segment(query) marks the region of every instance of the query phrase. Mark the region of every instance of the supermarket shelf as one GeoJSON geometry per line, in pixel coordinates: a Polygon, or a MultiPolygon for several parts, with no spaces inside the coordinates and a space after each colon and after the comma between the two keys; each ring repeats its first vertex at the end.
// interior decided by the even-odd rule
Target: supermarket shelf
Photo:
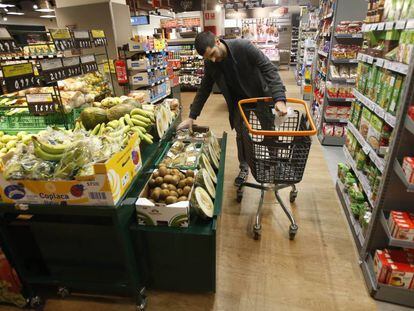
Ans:
{"type": "Polygon", "coordinates": [[[318,51],[318,54],[324,57],[328,57],[328,53],[323,51],[318,51]]]}
{"type": "Polygon", "coordinates": [[[362,39],[363,37],[363,33],[354,33],[352,34],[337,34],[333,35],[337,38],[344,39],[351,39],[353,38],[358,39],[362,39]]]}
{"type": "Polygon", "coordinates": [[[363,32],[376,31],[382,31],[386,30],[399,29],[399,30],[404,29],[413,29],[414,27],[414,19],[408,19],[406,20],[402,20],[396,21],[375,23],[367,24],[363,24],[362,29],[363,32]]]}
{"type": "Polygon", "coordinates": [[[356,79],[354,78],[336,78],[330,77],[330,79],[329,80],[333,82],[340,83],[350,83],[354,84],[356,83],[356,79]]]}
{"type": "Polygon", "coordinates": [[[348,196],[345,192],[345,188],[342,182],[338,178],[336,188],[338,196],[342,204],[341,204],[353,236],[356,245],[359,253],[361,249],[365,239],[363,235],[361,226],[359,222],[355,218],[352,213],[350,206],[350,201],[348,196]]]}
{"type": "Polygon", "coordinates": [[[373,268],[374,267],[373,260],[370,254],[368,254],[366,259],[361,261],[361,267],[368,286],[369,290],[371,294],[375,299],[379,300],[407,306],[414,307],[414,296],[412,290],[402,288],[379,283],[377,282],[373,268]]]}
{"type": "Polygon", "coordinates": [[[358,142],[361,146],[365,154],[369,156],[372,161],[381,172],[382,173],[384,172],[385,166],[385,161],[383,158],[379,157],[375,151],[368,143],[360,133],[350,121],[348,124],[348,129],[356,138],[358,142]]]}
{"type": "Polygon", "coordinates": [[[172,45],[170,46],[176,45],[193,44],[194,44],[195,40],[195,38],[180,38],[178,39],[167,39],[167,41],[168,45],[172,45]]]}
{"type": "Polygon", "coordinates": [[[47,59],[58,58],[62,58],[65,56],[62,54],[53,54],[51,55],[39,55],[21,56],[1,56],[0,59],[3,61],[26,60],[32,60],[47,59]]]}
{"type": "Polygon", "coordinates": [[[356,99],[352,97],[353,98],[348,98],[332,97],[328,97],[330,96],[327,97],[328,101],[335,102],[352,102],[356,99]]]}
{"type": "Polygon", "coordinates": [[[379,117],[392,127],[395,127],[396,121],[396,117],[387,112],[381,107],[378,104],[371,100],[354,88],[353,91],[354,94],[357,99],[373,112],[379,117]]]}
{"type": "Polygon", "coordinates": [[[329,118],[325,117],[324,119],[326,122],[335,123],[348,123],[348,119],[343,119],[329,118]]]}
{"type": "Polygon", "coordinates": [[[412,133],[413,135],[414,133],[414,121],[408,116],[407,116],[405,121],[405,125],[406,129],[412,133]]]}
{"type": "Polygon", "coordinates": [[[145,87],[154,87],[154,86],[162,84],[168,81],[169,80],[168,76],[167,78],[164,78],[156,82],[154,82],[150,84],[136,84],[138,85],[131,84],[132,87],[136,89],[142,88],[145,87]]]}
{"type": "Polygon", "coordinates": [[[387,235],[389,242],[388,244],[391,246],[398,247],[414,249],[414,242],[412,241],[403,240],[392,237],[391,233],[389,229],[388,223],[383,212],[381,212],[380,219],[380,220],[385,232],[387,235]]]}
{"type": "Polygon", "coordinates": [[[379,67],[387,69],[401,74],[405,75],[408,73],[409,65],[407,64],[402,63],[394,61],[391,61],[383,58],[375,57],[363,53],[359,53],[358,56],[358,60],[366,63],[373,64],[375,61],[375,65],[379,67]]]}
{"type": "Polygon", "coordinates": [[[136,69],[132,67],[129,67],[128,70],[135,72],[149,72],[158,70],[162,70],[167,68],[167,65],[162,65],[164,66],[159,66],[149,67],[145,69],[136,69]]]}
{"type": "Polygon", "coordinates": [[[372,200],[372,192],[367,178],[361,171],[357,169],[356,163],[355,161],[350,154],[347,148],[344,145],[343,149],[346,160],[347,160],[355,174],[359,181],[365,193],[372,208],[374,208],[374,203],[372,200]]]}
{"type": "Polygon", "coordinates": [[[336,64],[356,64],[358,63],[358,59],[339,59],[331,58],[331,61],[336,64]]]}
{"type": "Polygon", "coordinates": [[[403,183],[405,186],[407,190],[407,192],[414,192],[414,184],[410,184],[407,180],[402,168],[401,164],[399,163],[397,159],[396,159],[394,163],[394,171],[403,183]]]}
{"type": "Polygon", "coordinates": [[[319,139],[322,145],[333,146],[337,146],[339,147],[344,145],[345,143],[346,137],[344,136],[342,137],[326,136],[321,133],[318,136],[319,139]]]}

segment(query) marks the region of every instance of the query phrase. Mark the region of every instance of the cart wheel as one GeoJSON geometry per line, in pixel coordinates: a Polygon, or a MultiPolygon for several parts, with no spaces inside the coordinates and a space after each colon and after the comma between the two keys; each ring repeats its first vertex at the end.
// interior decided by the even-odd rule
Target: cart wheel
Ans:
{"type": "Polygon", "coordinates": [[[64,299],[70,295],[70,292],[68,288],[61,286],[63,287],[58,287],[57,295],[62,299],[64,299]]]}
{"type": "Polygon", "coordinates": [[[242,189],[238,189],[237,192],[237,197],[236,199],[239,204],[242,200],[243,198],[243,191],[242,189]]]}
{"type": "Polygon", "coordinates": [[[289,229],[289,238],[290,240],[294,240],[295,237],[298,229],[298,226],[294,224],[292,224],[289,229]]]}
{"type": "Polygon", "coordinates": [[[253,229],[253,239],[255,240],[259,240],[261,236],[261,227],[254,226],[253,229]]]}
{"type": "Polygon", "coordinates": [[[34,296],[29,299],[29,307],[32,309],[39,310],[43,310],[43,303],[42,299],[38,296],[34,296]]]}
{"type": "Polygon", "coordinates": [[[146,308],[148,301],[148,299],[146,295],[146,289],[144,286],[139,292],[137,298],[137,303],[136,307],[137,311],[144,311],[146,308]]]}
{"type": "Polygon", "coordinates": [[[297,196],[298,192],[297,190],[292,190],[290,193],[290,194],[289,198],[291,203],[294,203],[297,196]]]}

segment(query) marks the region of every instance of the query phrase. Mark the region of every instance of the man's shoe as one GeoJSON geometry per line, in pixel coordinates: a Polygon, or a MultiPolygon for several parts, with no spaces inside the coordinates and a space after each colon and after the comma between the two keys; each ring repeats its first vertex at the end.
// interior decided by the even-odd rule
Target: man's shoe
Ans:
{"type": "Polygon", "coordinates": [[[244,182],[246,182],[248,177],[249,171],[248,169],[240,169],[240,171],[238,175],[235,179],[234,184],[236,187],[240,187],[244,182]]]}

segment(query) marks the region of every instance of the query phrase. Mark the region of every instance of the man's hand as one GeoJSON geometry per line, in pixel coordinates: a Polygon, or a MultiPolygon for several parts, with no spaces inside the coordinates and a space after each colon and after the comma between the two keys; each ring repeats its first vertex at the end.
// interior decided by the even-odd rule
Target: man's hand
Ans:
{"type": "Polygon", "coordinates": [[[283,116],[287,114],[287,110],[286,103],[283,101],[277,101],[275,104],[275,108],[276,112],[280,115],[278,116],[283,116]]]}
{"type": "Polygon", "coordinates": [[[194,120],[191,118],[189,118],[183,121],[177,126],[177,130],[189,129],[191,132],[192,130],[194,120]]]}

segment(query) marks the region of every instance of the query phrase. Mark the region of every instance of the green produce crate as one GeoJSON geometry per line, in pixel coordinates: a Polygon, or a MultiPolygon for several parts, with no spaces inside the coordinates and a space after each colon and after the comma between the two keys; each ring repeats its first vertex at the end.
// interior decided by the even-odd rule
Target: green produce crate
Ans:
{"type": "MultiPolygon", "coordinates": [[[[138,225],[135,221],[130,227],[133,242],[140,276],[144,283],[149,288],[160,290],[195,292],[215,292],[216,286],[216,235],[218,223],[218,218],[221,212],[223,196],[223,189],[227,136],[224,132],[221,142],[221,156],[218,174],[218,183],[216,187],[216,198],[214,204],[214,215],[212,219],[204,220],[192,214],[190,218],[190,226],[186,228],[180,228],[138,225]]],[[[128,196],[128,202],[123,204],[134,204],[142,186],[138,186],[136,190],[132,189],[128,196]]],[[[148,169],[145,176],[141,177],[140,184],[144,186],[151,173],[148,169]]]]}
{"type": "Polygon", "coordinates": [[[74,128],[75,121],[79,116],[82,110],[83,109],[73,109],[70,113],[66,114],[64,118],[61,113],[54,114],[42,116],[35,116],[28,113],[23,113],[7,116],[6,113],[10,110],[0,110],[0,130],[9,133],[16,133],[20,131],[37,132],[44,129],[49,126],[53,126],[64,127],[65,123],[65,119],[69,128],[74,128]]]}

